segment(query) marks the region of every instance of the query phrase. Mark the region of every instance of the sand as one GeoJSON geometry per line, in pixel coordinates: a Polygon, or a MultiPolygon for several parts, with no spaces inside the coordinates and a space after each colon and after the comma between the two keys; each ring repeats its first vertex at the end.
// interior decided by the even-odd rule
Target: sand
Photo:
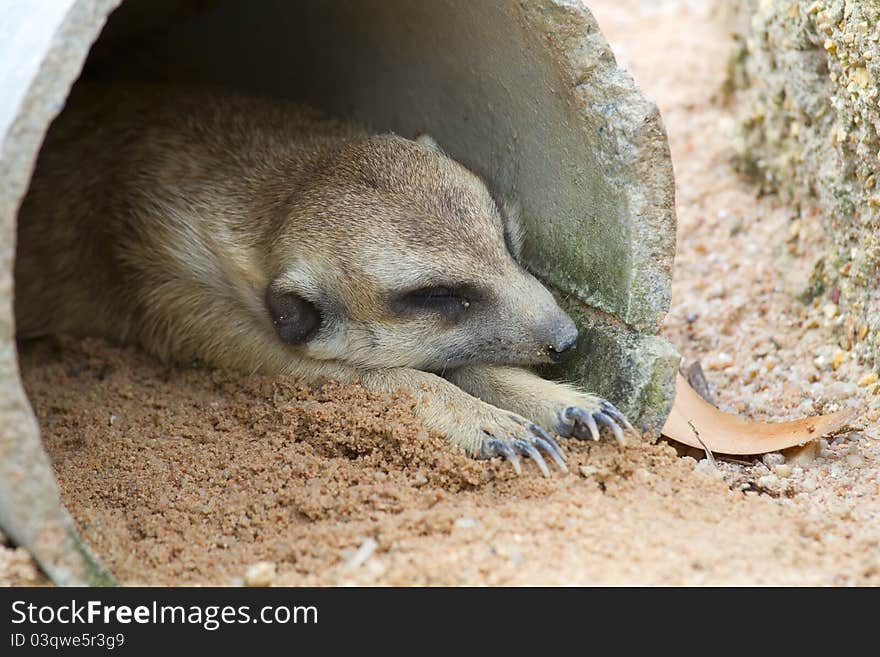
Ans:
{"type": "MultiPolygon", "coordinates": [[[[563,442],[572,474],[544,478],[531,463],[518,478],[503,461],[474,461],[449,449],[441,437],[428,434],[412,418],[409,397],[375,395],[355,386],[308,390],[284,378],[245,378],[231,373],[162,365],[135,349],[63,337],[21,346],[24,383],[36,409],[65,500],[81,531],[105,563],[126,584],[239,584],[257,579],[277,585],[718,584],[880,584],[880,437],[876,429],[880,400],[875,387],[855,384],[871,370],[844,349],[859,333],[826,298],[810,306],[797,300],[824,242],[818,222],[807,206],[796,211],[737,177],[730,166],[736,99],[721,96],[730,36],[702,1],[594,0],[589,3],[621,61],[660,106],[668,128],[677,177],[679,229],[672,307],[664,330],[689,362],[701,361],[719,408],[754,418],[783,420],[851,405],[859,410],[859,429],[801,452],[712,464],[695,453],[645,441],[622,450],[612,443],[563,442]]],[[[42,581],[22,551],[0,547],[0,583],[30,584],[42,581]]]]}

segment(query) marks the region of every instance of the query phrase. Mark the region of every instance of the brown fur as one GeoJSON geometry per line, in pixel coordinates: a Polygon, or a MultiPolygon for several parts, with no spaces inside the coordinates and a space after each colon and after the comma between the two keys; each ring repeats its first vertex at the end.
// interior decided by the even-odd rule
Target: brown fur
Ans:
{"type": "Polygon", "coordinates": [[[602,400],[509,366],[545,362],[568,346],[575,328],[544,287],[516,262],[521,235],[515,216],[494,200],[481,179],[442,153],[430,137],[412,141],[393,135],[372,135],[355,126],[325,118],[299,104],[161,87],[80,86],[50,131],[20,215],[16,294],[17,330],[21,338],[57,332],[96,335],[139,345],[164,360],[197,361],[245,372],[286,373],[310,382],[323,378],[358,380],[378,391],[406,388],[415,394],[423,421],[474,455],[510,454],[502,444],[536,443],[530,420],[569,434],[575,427],[561,416],[572,404],[599,414],[602,400]],[[438,302],[420,291],[452,288],[454,293],[438,302]]]}

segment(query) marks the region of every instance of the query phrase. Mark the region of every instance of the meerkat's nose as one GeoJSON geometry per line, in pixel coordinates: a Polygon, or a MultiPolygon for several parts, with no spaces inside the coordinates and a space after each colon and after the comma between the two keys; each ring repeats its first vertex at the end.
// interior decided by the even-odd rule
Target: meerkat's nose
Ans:
{"type": "Polygon", "coordinates": [[[557,362],[561,360],[572,352],[579,335],[578,329],[574,323],[568,316],[563,314],[562,317],[553,324],[550,331],[549,339],[546,346],[546,352],[552,361],[557,362]]]}

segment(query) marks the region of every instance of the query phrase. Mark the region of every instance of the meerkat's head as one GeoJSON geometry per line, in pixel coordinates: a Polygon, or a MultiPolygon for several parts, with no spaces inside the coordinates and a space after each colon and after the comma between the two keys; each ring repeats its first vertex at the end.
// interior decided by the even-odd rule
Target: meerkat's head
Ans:
{"type": "Polygon", "coordinates": [[[470,363],[528,364],[556,361],[575,344],[578,333],[573,321],[560,309],[550,292],[518,262],[522,237],[516,214],[497,204],[480,178],[441,152],[429,137],[413,141],[393,135],[378,135],[350,142],[310,175],[306,187],[292,196],[279,221],[272,242],[274,277],[265,290],[265,306],[279,338],[312,358],[341,360],[363,368],[409,367],[436,372],[470,363]]]}

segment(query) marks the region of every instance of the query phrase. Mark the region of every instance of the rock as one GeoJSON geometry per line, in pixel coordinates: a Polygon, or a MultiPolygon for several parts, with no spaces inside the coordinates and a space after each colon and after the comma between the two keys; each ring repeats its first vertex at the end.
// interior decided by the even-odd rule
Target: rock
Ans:
{"type": "Polygon", "coordinates": [[[275,579],[276,575],[276,564],[266,561],[262,561],[251,565],[247,569],[244,578],[244,585],[252,587],[266,587],[271,586],[275,579]]]}
{"type": "Polygon", "coordinates": [[[774,474],[769,474],[761,477],[757,480],[758,486],[764,489],[772,490],[776,489],[779,485],[779,478],[774,474]]]}
{"type": "Polygon", "coordinates": [[[775,467],[773,471],[774,474],[781,478],[787,478],[792,475],[793,471],[792,465],[784,464],[780,464],[775,467]]]}
{"type": "Polygon", "coordinates": [[[477,522],[474,518],[470,517],[461,517],[454,520],[453,526],[458,529],[471,529],[477,526],[477,522]]]}
{"type": "Polygon", "coordinates": [[[796,447],[785,450],[787,463],[792,466],[804,467],[813,463],[820,454],[822,449],[819,441],[814,440],[800,447],[796,447]]]}
{"type": "Polygon", "coordinates": [[[722,352],[715,355],[708,363],[708,368],[712,370],[723,370],[733,366],[733,360],[732,355],[722,352]]]}
{"type": "Polygon", "coordinates": [[[378,542],[372,538],[366,538],[358,549],[347,560],[348,566],[353,569],[359,568],[367,562],[374,553],[378,547],[378,542]]]}
{"type": "Polygon", "coordinates": [[[695,361],[686,368],[685,375],[691,387],[708,403],[714,406],[715,404],[709,385],[699,361],[695,361]]]}
{"type": "Polygon", "coordinates": [[[612,474],[610,470],[606,468],[589,465],[580,465],[579,470],[580,474],[585,478],[595,478],[597,481],[602,482],[609,478],[612,474]]]}
{"type": "Polygon", "coordinates": [[[650,482],[654,478],[651,472],[644,468],[637,468],[633,474],[633,478],[636,482],[641,483],[646,483],[650,482]]]}
{"type": "Polygon", "coordinates": [[[715,462],[705,457],[697,462],[694,468],[695,472],[703,476],[718,479],[723,479],[724,473],[717,465],[715,462]]]}

